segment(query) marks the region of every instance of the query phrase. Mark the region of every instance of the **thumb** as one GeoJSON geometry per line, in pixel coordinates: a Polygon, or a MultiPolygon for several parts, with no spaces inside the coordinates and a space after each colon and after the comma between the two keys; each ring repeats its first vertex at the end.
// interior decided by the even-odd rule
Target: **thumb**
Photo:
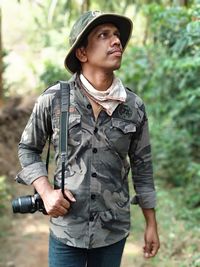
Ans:
{"type": "Polygon", "coordinates": [[[65,192],[64,190],[65,195],[70,201],[75,202],[76,202],[76,200],[73,195],[69,190],[65,189],[65,192]]]}

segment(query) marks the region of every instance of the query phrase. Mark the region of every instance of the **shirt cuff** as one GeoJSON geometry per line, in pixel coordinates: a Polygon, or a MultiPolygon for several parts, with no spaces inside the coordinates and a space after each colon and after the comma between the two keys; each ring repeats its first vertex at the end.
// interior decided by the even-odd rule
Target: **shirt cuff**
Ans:
{"type": "Polygon", "coordinates": [[[131,201],[131,204],[137,204],[142,208],[146,209],[155,208],[156,204],[156,191],[153,191],[151,192],[138,194],[133,197],[131,201]]]}
{"type": "Polygon", "coordinates": [[[46,168],[46,165],[42,162],[37,162],[32,164],[31,164],[23,168],[22,171],[17,174],[16,178],[15,178],[18,183],[20,183],[28,185],[32,184],[36,179],[42,176],[48,176],[46,168]]]}

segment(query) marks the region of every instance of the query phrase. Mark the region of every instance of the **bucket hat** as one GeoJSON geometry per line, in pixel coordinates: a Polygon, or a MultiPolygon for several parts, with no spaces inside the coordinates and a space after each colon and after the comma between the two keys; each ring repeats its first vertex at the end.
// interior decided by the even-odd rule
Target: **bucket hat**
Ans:
{"type": "Polygon", "coordinates": [[[80,63],[75,54],[76,49],[84,38],[84,37],[88,35],[92,29],[99,25],[106,23],[111,23],[115,25],[118,29],[120,33],[120,38],[123,49],[124,50],[130,38],[132,31],[132,21],[127,17],[120,15],[112,13],[103,13],[99,11],[88,11],[84,13],[83,13],[77,21],[76,21],[71,30],[69,38],[69,42],[70,48],[65,58],[64,63],[65,67],[69,72],[74,73],[79,69],[80,65],[80,63]]]}

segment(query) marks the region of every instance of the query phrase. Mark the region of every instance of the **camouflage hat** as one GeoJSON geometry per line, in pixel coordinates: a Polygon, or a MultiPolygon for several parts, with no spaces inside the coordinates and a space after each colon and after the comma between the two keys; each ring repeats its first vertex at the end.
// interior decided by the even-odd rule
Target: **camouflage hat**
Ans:
{"type": "Polygon", "coordinates": [[[72,28],[69,39],[70,48],[65,59],[64,64],[67,70],[68,70],[72,73],[74,73],[79,69],[80,63],[78,59],[76,58],[75,51],[76,49],[84,38],[86,36],[87,36],[92,29],[101,24],[107,23],[111,23],[113,24],[119,29],[120,33],[120,37],[123,49],[125,49],[126,46],[131,35],[132,29],[132,21],[127,17],[121,15],[110,13],[102,13],[99,11],[88,11],[83,14],[80,17],[75,23],[72,28]]]}

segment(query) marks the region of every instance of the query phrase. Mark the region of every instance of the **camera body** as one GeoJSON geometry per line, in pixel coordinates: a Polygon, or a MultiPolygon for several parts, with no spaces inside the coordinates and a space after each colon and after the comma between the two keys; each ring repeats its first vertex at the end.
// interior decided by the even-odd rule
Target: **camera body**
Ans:
{"type": "Polygon", "coordinates": [[[13,213],[23,213],[21,214],[28,213],[34,213],[37,211],[44,213],[42,214],[47,214],[46,210],[45,209],[43,201],[38,193],[33,194],[35,195],[30,195],[19,197],[13,200],[12,203],[13,213]]]}

